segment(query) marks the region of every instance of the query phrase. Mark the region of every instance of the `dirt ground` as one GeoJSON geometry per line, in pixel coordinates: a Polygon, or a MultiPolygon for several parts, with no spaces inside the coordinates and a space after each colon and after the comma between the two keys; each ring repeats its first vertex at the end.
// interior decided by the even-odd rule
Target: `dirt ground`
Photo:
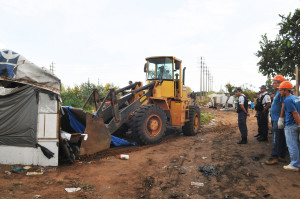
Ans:
{"type": "MultiPolygon", "coordinates": [[[[92,158],[81,160],[72,165],[63,165],[56,168],[42,168],[46,171],[43,175],[25,176],[26,172],[8,175],[4,172],[11,170],[11,165],[0,165],[0,198],[10,199],[15,198],[34,198],[35,194],[44,198],[125,198],[235,198],[300,198],[300,172],[285,171],[282,167],[284,163],[271,166],[265,165],[264,161],[269,158],[271,150],[271,133],[268,142],[259,143],[253,136],[257,133],[257,126],[256,119],[253,113],[247,120],[249,135],[247,145],[239,145],[235,143],[241,138],[237,125],[237,114],[233,112],[205,109],[215,114],[215,121],[202,126],[198,135],[193,137],[183,136],[179,130],[168,130],[172,134],[167,135],[163,142],[157,145],[114,148],[96,155],[92,158]],[[81,187],[80,192],[68,193],[63,189],[68,187],[81,187]],[[119,160],[118,154],[129,154],[130,160],[119,160]]],[[[35,171],[41,168],[33,167],[28,171],[35,171]]]]}

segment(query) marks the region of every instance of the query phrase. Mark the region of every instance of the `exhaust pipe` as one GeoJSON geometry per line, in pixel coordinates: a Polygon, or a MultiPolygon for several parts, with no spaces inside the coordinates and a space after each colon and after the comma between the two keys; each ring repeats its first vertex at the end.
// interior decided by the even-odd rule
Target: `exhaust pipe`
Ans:
{"type": "Polygon", "coordinates": [[[183,70],[183,85],[185,85],[185,73],[186,67],[184,67],[183,70]]]}

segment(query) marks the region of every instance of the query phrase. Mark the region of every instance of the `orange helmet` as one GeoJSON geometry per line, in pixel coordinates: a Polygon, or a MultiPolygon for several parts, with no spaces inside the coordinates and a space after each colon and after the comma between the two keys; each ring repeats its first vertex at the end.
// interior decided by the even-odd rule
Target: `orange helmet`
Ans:
{"type": "Polygon", "coordinates": [[[279,86],[278,88],[281,89],[292,89],[293,87],[294,86],[290,83],[292,82],[287,81],[283,81],[279,86]]]}
{"type": "Polygon", "coordinates": [[[278,75],[276,76],[275,76],[273,80],[282,82],[286,80],[285,79],[282,75],[278,75]]]}

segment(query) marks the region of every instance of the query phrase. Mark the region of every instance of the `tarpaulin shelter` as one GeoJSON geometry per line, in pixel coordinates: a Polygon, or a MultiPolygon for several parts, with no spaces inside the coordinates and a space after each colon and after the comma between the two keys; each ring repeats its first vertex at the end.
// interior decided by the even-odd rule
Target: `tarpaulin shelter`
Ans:
{"type": "Polygon", "coordinates": [[[59,118],[60,79],[48,70],[37,66],[29,61],[19,54],[13,51],[4,49],[6,50],[0,50],[0,164],[18,164],[31,165],[54,166],[58,166],[59,118]],[[38,143],[54,153],[54,157],[49,159],[42,153],[41,148],[36,147],[38,143]]]}

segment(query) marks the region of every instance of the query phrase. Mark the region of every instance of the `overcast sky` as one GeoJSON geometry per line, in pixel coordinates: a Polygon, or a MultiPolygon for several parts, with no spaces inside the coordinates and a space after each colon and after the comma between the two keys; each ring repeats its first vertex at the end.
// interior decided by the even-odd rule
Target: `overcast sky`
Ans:
{"type": "Polygon", "coordinates": [[[204,57],[206,63],[214,79],[214,90],[217,91],[228,82],[236,86],[240,86],[244,84],[253,85],[256,89],[266,81],[265,77],[258,73],[257,58],[254,54],[258,51],[262,34],[267,33],[272,40],[278,32],[279,14],[286,15],[300,6],[299,0],[253,0],[249,1],[233,0],[91,0],[25,0],[0,0],[0,15],[1,19],[0,38],[0,49],[5,48],[10,49],[19,53],[32,62],[40,66],[48,67],[53,60],[55,64],[55,73],[61,80],[64,85],[72,86],[89,80],[96,84],[113,83],[118,86],[126,86],[128,81],[145,81],[145,75],[143,69],[146,57],[155,56],[175,56],[183,61],[183,66],[187,67],[186,74],[186,84],[194,90],[199,92],[200,82],[200,56],[204,57]]]}

